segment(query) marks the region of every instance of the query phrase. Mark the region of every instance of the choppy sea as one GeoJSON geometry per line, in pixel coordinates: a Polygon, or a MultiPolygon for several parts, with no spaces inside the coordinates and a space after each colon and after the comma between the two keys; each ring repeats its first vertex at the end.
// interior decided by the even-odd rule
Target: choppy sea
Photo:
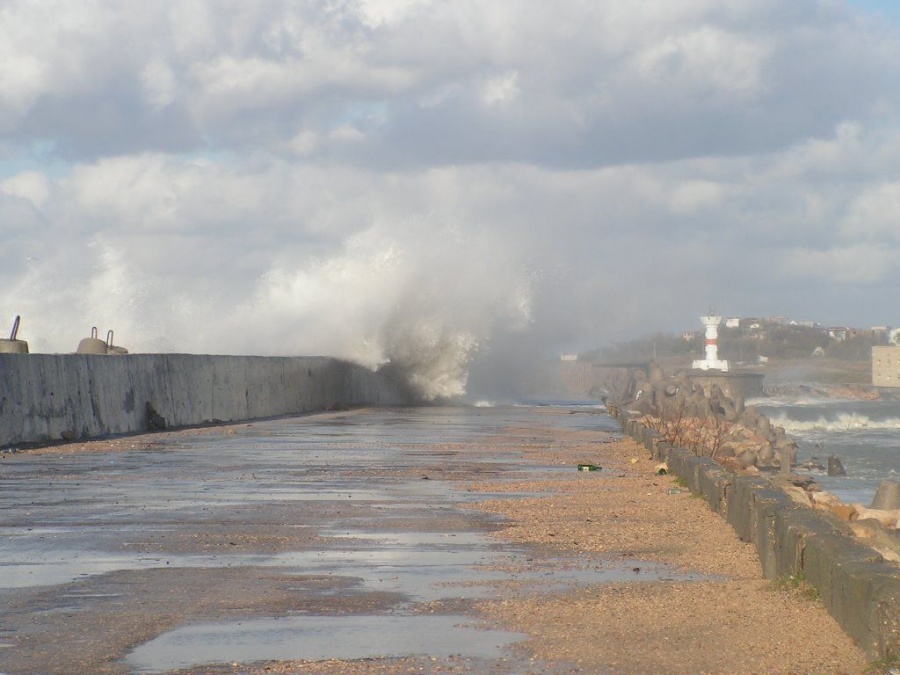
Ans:
{"type": "Polygon", "coordinates": [[[774,426],[782,426],[798,443],[798,463],[805,463],[816,459],[825,467],[829,456],[838,456],[846,470],[847,476],[828,476],[825,471],[809,471],[823,489],[836,494],[846,503],[870,504],[881,481],[887,479],[900,480],[900,401],[871,401],[805,398],[767,398],[747,401],[768,417],[774,426]]]}

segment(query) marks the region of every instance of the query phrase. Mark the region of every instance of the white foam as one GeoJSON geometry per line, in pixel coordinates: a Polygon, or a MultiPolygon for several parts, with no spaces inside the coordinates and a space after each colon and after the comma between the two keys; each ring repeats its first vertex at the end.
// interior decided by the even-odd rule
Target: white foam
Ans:
{"type": "Polygon", "coordinates": [[[487,400],[479,400],[473,403],[473,407],[484,408],[491,408],[495,407],[495,403],[491,401],[487,400]]]}
{"type": "Polygon", "coordinates": [[[827,418],[823,416],[813,420],[802,421],[791,419],[787,414],[775,414],[769,415],[770,420],[774,426],[781,426],[789,433],[820,431],[837,432],[859,430],[900,430],[900,418],[890,418],[875,420],[864,414],[848,412],[838,414],[833,418],[827,418]]]}

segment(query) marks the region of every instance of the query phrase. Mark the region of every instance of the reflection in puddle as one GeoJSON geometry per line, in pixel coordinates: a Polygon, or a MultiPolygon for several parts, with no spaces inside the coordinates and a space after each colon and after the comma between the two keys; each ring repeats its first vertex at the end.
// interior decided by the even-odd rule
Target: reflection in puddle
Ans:
{"type": "MultiPolygon", "coordinates": [[[[577,556],[567,559],[555,558],[541,564],[522,552],[507,546],[501,552],[496,541],[483,533],[465,532],[454,533],[413,532],[365,533],[327,531],[329,537],[358,541],[361,546],[368,542],[378,543],[376,547],[342,551],[323,551],[315,554],[318,563],[327,563],[325,569],[339,570],[340,574],[360,578],[364,588],[375,591],[400,593],[415,601],[425,602],[449,597],[473,599],[496,596],[496,582],[510,581],[539,583],[544,590],[561,590],[577,586],[608,583],[674,581],[682,582],[712,580],[713,576],[679,571],[666,564],[632,560],[599,561],[577,556]]],[[[309,565],[309,560],[301,561],[295,552],[276,556],[280,567],[293,559],[297,565],[309,565]]]]}
{"type": "Polygon", "coordinates": [[[298,660],[355,659],[420,655],[439,657],[458,655],[475,658],[499,658],[507,645],[527,638],[524,634],[506,631],[482,630],[472,626],[472,619],[461,616],[312,616],[265,619],[184,627],[165,634],[133,650],[126,659],[136,673],[156,673],[214,663],[249,663],[266,660],[298,660]]]}
{"type": "Polygon", "coordinates": [[[448,587],[455,586],[453,597],[480,598],[493,596],[492,583],[505,580],[535,581],[550,588],[627,581],[681,581],[710,580],[709,576],[677,572],[665,565],[633,561],[590,561],[586,558],[554,559],[551,565],[539,566],[521,551],[499,544],[483,532],[372,532],[325,530],[323,536],[343,544],[339,547],[265,555],[244,553],[203,555],[120,555],[88,551],[58,550],[60,543],[33,542],[21,549],[12,545],[0,552],[0,589],[7,589],[64,584],[80,579],[119,571],[167,568],[278,568],[297,575],[328,575],[358,579],[361,590],[404,594],[411,601],[425,602],[449,597],[448,587]]]}

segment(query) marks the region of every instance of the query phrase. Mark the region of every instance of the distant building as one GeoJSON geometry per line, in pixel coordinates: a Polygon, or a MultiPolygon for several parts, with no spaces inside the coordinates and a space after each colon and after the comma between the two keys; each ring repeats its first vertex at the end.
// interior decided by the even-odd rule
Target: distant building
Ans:
{"type": "Polygon", "coordinates": [[[569,362],[578,360],[578,354],[565,353],[560,356],[560,360],[569,362]]]}
{"type": "Polygon", "coordinates": [[[682,339],[687,342],[689,342],[700,337],[700,331],[684,331],[682,334],[682,339]]]}
{"type": "Polygon", "coordinates": [[[750,332],[757,332],[763,330],[763,323],[760,319],[752,318],[742,319],[741,326],[750,332]]]}
{"type": "Polygon", "coordinates": [[[851,328],[844,326],[834,326],[827,328],[827,333],[830,338],[839,341],[843,341],[850,337],[852,330],[851,328]]]}
{"type": "Polygon", "coordinates": [[[872,349],[872,384],[879,387],[900,387],[900,347],[894,346],[874,346],[872,349]]]}
{"type": "Polygon", "coordinates": [[[725,318],[725,328],[739,328],[741,323],[741,319],[736,317],[732,318],[725,318]]]}

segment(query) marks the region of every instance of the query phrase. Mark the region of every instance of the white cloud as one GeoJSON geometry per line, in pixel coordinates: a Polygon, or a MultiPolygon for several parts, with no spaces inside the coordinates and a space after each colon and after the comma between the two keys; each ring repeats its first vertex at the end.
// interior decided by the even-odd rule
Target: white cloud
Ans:
{"type": "Polygon", "coordinates": [[[0,310],[21,312],[35,349],[71,350],[94,321],[116,329],[117,340],[135,350],[316,352],[413,365],[431,392],[458,390],[471,354],[501,353],[519,339],[548,351],[593,346],[637,331],[681,327],[711,302],[731,313],[798,313],[827,322],[843,288],[867,287],[864,300],[843,300],[863,324],[890,323],[883,311],[900,246],[900,125],[900,37],[839,2],[756,0],[499,2],[407,0],[241,2],[202,0],[162,2],[8,2],[0,12],[0,261],[11,279],[0,291],[0,310]]]}
{"type": "Polygon", "coordinates": [[[290,153],[302,156],[306,156],[310,155],[315,151],[319,144],[319,140],[316,134],[311,131],[302,131],[297,133],[294,137],[289,140],[287,147],[290,153]]]}
{"type": "Polygon", "coordinates": [[[44,67],[38,58],[30,55],[9,53],[13,50],[5,50],[5,54],[0,53],[0,110],[5,118],[12,118],[4,121],[4,126],[13,128],[15,123],[26,114],[37,98],[42,89],[42,78],[44,74],[44,67]]]}
{"type": "Polygon", "coordinates": [[[362,141],[365,135],[356,127],[352,125],[342,125],[332,131],[329,135],[330,138],[341,143],[352,143],[362,141]]]}
{"type": "Polygon", "coordinates": [[[726,189],[720,184],[710,180],[688,180],[674,187],[671,198],[671,208],[673,212],[680,214],[690,214],[720,206],[726,195],[726,189]]]}
{"type": "Polygon", "coordinates": [[[896,276],[896,257],[894,253],[869,244],[856,244],[843,247],[823,250],[811,249],[801,249],[790,251],[785,255],[783,261],[784,275],[790,278],[842,284],[868,284],[884,280],[887,276],[896,276]]]}
{"type": "Polygon", "coordinates": [[[359,5],[365,22],[372,27],[376,27],[397,22],[408,16],[413,10],[430,4],[430,0],[360,0],[359,5]]]}
{"type": "MultiPolygon", "coordinates": [[[[798,141],[805,127],[822,120],[835,124],[863,111],[896,109],[893,68],[900,51],[887,33],[871,32],[836,7],[803,0],[792,13],[776,2],[621,3],[568,0],[549,6],[527,0],[488,4],[466,0],[451,5],[415,0],[371,0],[361,3],[215,3],[210,0],[145,4],[93,0],[88,3],[15,3],[6,10],[0,43],[8,51],[0,67],[0,117],[13,139],[54,138],[61,147],[86,155],[158,149],[167,141],[204,149],[211,143],[245,151],[246,147],[284,148],[299,132],[327,133],[343,115],[361,105],[389,100],[387,124],[414,125],[433,135],[491,127],[452,145],[471,154],[495,153],[484,160],[520,160],[523,151],[534,161],[610,162],[608,145],[639,156],[654,147],[659,154],[686,156],[721,152],[730,143],[798,141]],[[682,133],[691,120],[720,133],[682,133]],[[558,151],[548,159],[543,145],[532,140],[537,134],[558,151]],[[831,96],[841,85],[853,91],[848,97],[831,96]],[[484,145],[480,133],[494,134],[496,141],[484,145]],[[443,108],[455,121],[432,115],[443,108]],[[806,85],[808,92],[786,90],[806,85]]],[[[420,161],[441,161],[432,148],[396,133],[364,155],[370,160],[400,152],[420,161]]]]}
{"type": "Polygon", "coordinates": [[[509,104],[517,99],[519,95],[519,86],[518,82],[519,76],[517,72],[510,72],[490,79],[484,84],[482,95],[485,104],[490,107],[509,104]]]}
{"type": "Polygon", "coordinates": [[[150,106],[155,109],[163,108],[171,104],[175,99],[177,91],[177,83],[175,75],[171,68],[160,59],[154,59],[144,67],[141,73],[141,79],[146,99],[150,106]]]}
{"type": "Polygon", "coordinates": [[[698,29],[669,36],[639,54],[635,60],[638,72],[656,86],[677,90],[680,96],[710,98],[716,101],[752,100],[764,92],[765,70],[773,51],[772,47],[758,38],[748,38],[707,24],[698,29]]]}
{"type": "Polygon", "coordinates": [[[869,186],[850,203],[847,214],[841,223],[841,234],[848,240],[875,242],[880,241],[887,245],[900,245],[900,181],[882,183],[869,186]]]}
{"type": "Polygon", "coordinates": [[[35,171],[25,171],[0,182],[0,192],[28,200],[35,208],[40,209],[45,205],[50,195],[50,187],[47,178],[43,173],[35,171]]]}

